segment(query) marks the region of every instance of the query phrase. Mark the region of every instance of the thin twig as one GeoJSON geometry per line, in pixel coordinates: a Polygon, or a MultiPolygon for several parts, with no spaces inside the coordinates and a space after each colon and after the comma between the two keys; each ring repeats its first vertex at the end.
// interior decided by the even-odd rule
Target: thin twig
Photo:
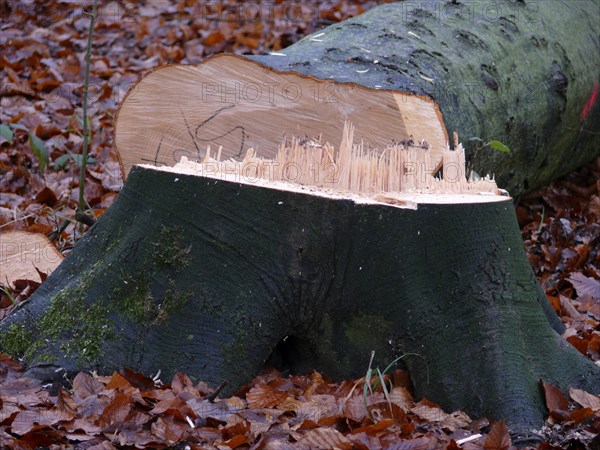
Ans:
{"type": "Polygon", "coordinates": [[[90,226],[94,225],[95,221],[96,221],[95,218],[87,214],[82,210],[78,209],[75,213],[75,217],[77,221],[86,225],[90,226]]]}
{"type": "Polygon", "coordinates": [[[489,146],[489,143],[485,143],[484,145],[477,145],[471,157],[467,166],[467,172],[466,177],[467,181],[472,181],[471,179],[474,169],[475,162],[480,151],[481,150],[489,146]]]}
{"type": "Polygon", "coordinates": [[[227,381],[223,381],[215,390],[215,391],[207,396],[206,399],[207,400],[212,404],[220,392],[224,389],[227,384],[227,381]]]}
{"type": "Polygon", "coordinates": [[[14,223],[25,220],[31,217],[33,217],[37,215],[37,213],[31,213],[21,218],[15,219],[0,225],[0,229],[14,223]]]}
{"type": "Polygon", "coordinates": [[[91,51],[94,25],[96,17],[98,0],[94,0],[90,21],[87,46],[85,75],[83,101],[83,130],[84,138],[80,172],[79,197],[78,207],[76,217],[78,221],[87,224],[95,222],[94,218],[87,216],[84,211],[85,205],[85,188],[86,170],[90,137],[90,131],[88,125],[88,94],[89,80],[91,61],[91,51]],[[83,215],[89,218],[83,219],[83,215]]]}
{"type": "Polygon", "coordinates": [[[48,239],[52,242],[59,238],[62,233],[67,227],[71,222],[71,221],[67,219],[68,220],[64,220],[56,230],[47,235],[48,239]]]}
{"type": "Polygon", "coordinates": [[[544,220],[545,210],[544,205],[542,205],[542,210],[540,222],[539,226],[537,230],[538,235],[541,231],[544,224],[544,220]]]}

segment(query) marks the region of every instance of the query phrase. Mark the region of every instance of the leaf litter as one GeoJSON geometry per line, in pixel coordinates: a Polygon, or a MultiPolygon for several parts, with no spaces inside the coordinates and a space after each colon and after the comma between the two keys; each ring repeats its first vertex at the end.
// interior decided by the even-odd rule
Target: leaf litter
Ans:
{"type": "MultiPolygon", "coordinates": [[[[471,419],[461,411],[449,413],[423,398],[417,403],[396,372],[388,403],[382,391],[376,390],[364,398],[351,388],[365,379],[334,384],[317,372],[284,378],[274,370],[261,375],[231,399],[211,398],[211,388],[180,373],[167,385],[125,368],[109,377],[81,373],[51,393],[37,381],[23,377],[20,363],[0,354],[0,446],[12,448],[76,448],[97,449],[126,448],[297,448],[418,449],[422,448],[509,449],[512,445],[505,423],[471,419]]],[[[8,0],[2,4],[3,22],[0,26],[0,77],[2,81],[0,159],[0,231],[19,230],[45,234],[65,257],[84,230],[72,220],[77,205],[82,142],[81,103],[89,3],[54,1],[23,2],[8,0]]],[[[255,54],[280,51],[307,34],[360,13],[379,2],[373,1],[295,2],[253,3],[244,7],[242,2],[178,2],[165,0],[159,3],[102,2],[93,41],[90,93],[91,160],[87,168],[85,193],[91,212],[98,218],[109,207],[122,186],[117,159],[111,146],[115,109],[129,87],[146,71],[167,63],[196,63],[213,54],[224,52],[255,54]]],[[[600,357],[600,158],[578,171],[520,199],[516,209],[528,257],[549,301],[567,328],[564,336],[575,348],[598,364],[600,357]]],[[[550,416],[540,433],[545,441],[538,449],[585,448],[600,431],[599,398],[577,388],[565,393],[541,380],[550,416]]],[[[13,287],[0,289],[0,319],[37,289],[39,280],[18,280],[13,287]]]]}

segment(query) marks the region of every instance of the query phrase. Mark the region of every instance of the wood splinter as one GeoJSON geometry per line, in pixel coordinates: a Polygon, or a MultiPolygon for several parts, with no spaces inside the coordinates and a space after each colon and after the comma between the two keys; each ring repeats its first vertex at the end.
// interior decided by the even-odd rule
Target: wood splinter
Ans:
{"type": "MultiPolygon", "coordinates": [[[[480,180],[468,182],[465,177],[465,153],[461,144],[456,143],[455,150],[445,149],[442,154],[443,177],[433,175],[434,171],[428,170],[430,162],[429,148],[418,145],[406,145],[395,143],[382,150],[365,148],[364,142],[354,143],[355,126],[345,122],[340,145],[337,149],[326,141],[293,138],[283,141],[273,159],[260,157],[253,148],[248,148],[243,158],[238,161],[232,158],[222,161],[223,147],[219,147],[216,157],[212,156],[210,147],[206,149],[205,157],[200,161],[190,161],[185,155],[173,168],[161,167],[160,170],[187,173],[245,183],[273,184],[277,186],[300,185],[307,189],[338,194],[351,193],[380,202],[398,205],[406,204],[407,199],[402,196],[408,194],[485,195],[501,195],[492,177],[485,177],[480,180]]],[[[454,201],[459,202],[465,199],[456,197],[454,201]]],[[[453,198],[449,197],[445,200],[450,203],[453,198]]]]}

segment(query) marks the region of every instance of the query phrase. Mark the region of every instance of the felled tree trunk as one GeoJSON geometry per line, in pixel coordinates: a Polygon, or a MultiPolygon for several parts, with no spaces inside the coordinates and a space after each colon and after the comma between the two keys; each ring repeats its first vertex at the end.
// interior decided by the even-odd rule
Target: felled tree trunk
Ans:
{"type": "Polygon", "coordinates": [[[373,349],[380,368],[402,354],[415,353],[405,358],[418,396],[425,396],[451,410],[459,407],[471,414],[506,419],[515,431],[525,432],[542,424],[545,411],[538,380],[600,392],[600,370],[559,336],[561,324],[551,310],[526,260],[510,198],[496,195],[464,196],[458,201],[451,196],[422,194],[390,204],[304,190],[237,182],[148,168],[134,167],[116,201],[75,247],[72,253],[25,305],[0,324],[0,351],[25,356],[30,375],[47,378],[80,368],[96,368],[103,372],[130,366],[152,375],[161,369],[164,377],[182,370],[216,385],[227,379],[231,390],[252,379],[277,347],[293,371],[319,370],[338,379],[363,376],[373,349]]]}
{"type": "Polygon", "coordinates": [[[515,195],[542,186],[592,160],[600,154],[600,40],[598,32],[600,3],[590,0],[555,0],[551,1],[509,0],[489,2],[465,2],[453,0],[398,1],[376,7],[359,16],[324,29],[277,53],[252,58],[275,69],[296,72],[317,77],[428,96],[439,104],[448,132],[457,131],[464,140],[477,136],[485,141],[498,140],[512,148],[510,156],[490,150],[479,153],[474,167],[479,173],[495,173],[499,185],[515,195]]]}

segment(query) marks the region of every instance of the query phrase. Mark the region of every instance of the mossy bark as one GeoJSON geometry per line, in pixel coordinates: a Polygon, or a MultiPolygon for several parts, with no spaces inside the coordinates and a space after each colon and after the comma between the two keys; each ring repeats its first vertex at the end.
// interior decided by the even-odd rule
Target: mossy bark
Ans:
{"type": "Polygon", "coordinates": [[[497,177],[499,186],[508,189],[513,196],[538,187],[600,156],[600,35],[599,30],[600,2],[590,0],[514,0],[488,1],[420,0],[399,2],[378,6],[357,17],[326,28],[273,55],[251,57],[278,70],[293,71],[321,78],[355,82],[372,88],[378,87],[430,96],[439,104],[448,132],[458,131],[463,143],[472,137],[503,142],[512,149],[510,156],[490,149],[478,154],[475,168],[480,173],[494,173],[497,177]]]}
{"type": "Polygon", "coordinates": [[[0,351],[25,354],[30,374],[43,378],[57,375],[56,369],[96,368],[105,373],[128,366],[152,374],[161,370],[165,379],[178,370],[215,384],[228,380],[232,390],[255,376],[278,345],[284,357],[294,371],[317,369],[338,379],[364,376],[372,349],[381,368],[401,354],[416,353],[419,357],[405,357],[418,396],[425,396],[451,410],[459,407],[471,414],[506,419],[515,430],[523,431],[543,424],[544,406],[538,383],[540,378],[563,387],[576,386],[600,393],[600,369],[564,341],[556,331],[561,329],[525,258],[511,200],[469,204],[420,204],[416,210],[326,197],[135,167],[114,204],[81,240],[69,256],[28,301],[0,324],[0,351]]]}

